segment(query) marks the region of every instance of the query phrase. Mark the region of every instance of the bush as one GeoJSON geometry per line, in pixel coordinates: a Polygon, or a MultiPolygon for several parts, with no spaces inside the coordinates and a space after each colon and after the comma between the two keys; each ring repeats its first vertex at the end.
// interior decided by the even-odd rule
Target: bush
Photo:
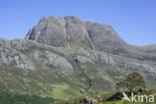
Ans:
{"type": "Polygon", "coordinates": [[[44,98],[40,96],[34,95],[28,95],[27,93],[27,95],[16,93],[14,93],[6,91],[0,91],[0,104],[52,104],[54,101],[54,99],[49,97],[44,97],[44,98]]]}

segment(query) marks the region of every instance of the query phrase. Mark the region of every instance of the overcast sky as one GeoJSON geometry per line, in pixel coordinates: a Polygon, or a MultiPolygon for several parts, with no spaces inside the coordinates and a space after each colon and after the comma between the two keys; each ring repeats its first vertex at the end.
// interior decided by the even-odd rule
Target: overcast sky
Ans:
{"type": "Polygon", "coordinates": [[[111,25],[120,36],[121,37],[127,42],[134,45],[139,45],[139,46],[143,45],[152,44],[156,43],[156,0],[0,0],[0,38],[10,39],[19,38],[24,38],[29,30],[31,28],[37,24],[42,17],[55,16],[53,17],[75,16],[85,21],[89,21],[98,22],[98,23],[111,25]]]}

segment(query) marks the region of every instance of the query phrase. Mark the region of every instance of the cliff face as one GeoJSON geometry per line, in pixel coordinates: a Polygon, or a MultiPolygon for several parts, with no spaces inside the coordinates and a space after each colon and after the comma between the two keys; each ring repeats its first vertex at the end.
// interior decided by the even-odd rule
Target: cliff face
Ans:
{"type": "Polygon", "coordinates": [[[0,89],[11,90],[19,92],[25,92],[33,94],[40,94],[52,96],[58,98],[81,95],[89,93],[97,93],[115,91],[115,83],[121,81],[126,77],[128,73],[135,71],[142,73],[146,81],[148,87],[156,87],[156,49],[155,45],[140,47],[130,45],[123,41],[111,27],[107,25],[82,21],[75,17],[69,16],[67,17],[58,19],[53,17],[46,18],[42,18],[37,26],[33,27],[29,32],[26,37],[26,39],[20,39],[10,40],[0,39],[0,89]]]}
{"type": "Polygon", "coordinates": [[[45,44],[46,44],[58,47],[66,47],[71,48],[77,46],[81,45],[80,44],[86,47],[94,50],[98,50],[105,49],[114,50],[119,48],[126,44],[117,34],[112,28],[113,27],[104,24],[100,24],[96,23],[88,22],[81,21],[81,20],[75,17],[71,16],[69,16],[62,18],[57,18],[59,19],[52,17],[46,18],[42,18],[37,26],[33,27],[29,32],[26,37],[26,39],[33,40],[40,43],[45,44]]]}

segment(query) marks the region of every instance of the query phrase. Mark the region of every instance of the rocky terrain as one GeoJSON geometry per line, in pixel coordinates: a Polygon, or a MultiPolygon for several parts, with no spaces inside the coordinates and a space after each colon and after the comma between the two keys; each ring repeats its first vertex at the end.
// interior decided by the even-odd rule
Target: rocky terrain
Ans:
{"type": "Polygon", "coordinates": [[[68,16],[63,18],[45,17],[40,20],[39,24],[32,28],[27,35],[25,39],[20,39],[10,40],[0,39],[0,88],[6,90],[10,90],[14,92],[37,94],[53,96],[55,98],[61,98],[73,96],[77,96],[90,93],[101,93],[115,91],[115,84],[125,78],[129,72],[134,71],[140,72],[144,75],[148,87],[156,87],[156,45],[152,45],[141,47],[134,46],[130,45],[120,38],[116,32],[114,31],[112,27],[107,25],[89,22],[85,22],[75,17],[71,16],[68,16]]]}

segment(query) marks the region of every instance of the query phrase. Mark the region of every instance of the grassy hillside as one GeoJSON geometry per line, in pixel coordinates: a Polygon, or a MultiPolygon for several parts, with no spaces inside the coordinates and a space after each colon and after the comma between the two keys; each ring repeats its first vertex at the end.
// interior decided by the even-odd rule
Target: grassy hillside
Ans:
{"type": "Polygon", "coordinates": [[[0,89],[2,90],[9,91],[17,93],[26,94],[34,94],[42,96],[48,96],[60,99],[60,98],[75,97],[90,94],[96,94],[107,93],[111,92],[116,91],[115,86],[116,83],[125,79],[129,73],[133,71],[137,71],[143,75],[146,81],[148,87],[156,87],[156,77],[154,71],[155,63],[152,61],[143,61],[135,59],[124,57],[119,55],[115,55],[110,53],[84,49],[80,47],[77,47],[69,49],[58,47],[54,47],[46,45],[42,45],[32,41],[16,39],[11,41],[1,40],[0,41],[2,45],[0,53],[1,53],[0,63],[0,89]],[[77,55],[80,59],[74,59],[77,55]]]}

